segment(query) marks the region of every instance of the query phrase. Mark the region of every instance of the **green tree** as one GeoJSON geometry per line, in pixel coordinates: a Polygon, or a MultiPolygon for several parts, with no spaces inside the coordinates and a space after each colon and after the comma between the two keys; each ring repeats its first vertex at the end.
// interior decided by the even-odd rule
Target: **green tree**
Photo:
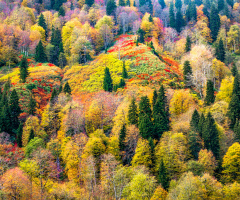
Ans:
{"type": "Polygon", "coordinates": [[[180,33],[182,28],[184,25],[184,21],[182,13],[180,9],[179,9],[176,14],[176,22],[175,26],[178,33],[180,33]]]}
{"type": "Polygon", "coordinates": [[[125,64],[125,61],[123,61],[123,65],[122,74],[122,78],[126,79],[127,77],[128,79],[128,75],[125,64]]]}
{"type": "Polygon", "coordinates": [[[46,56],[44,48],[41,39],[36,47],[35,58],[36,62],[40,62],[43,63],[47,61],[47,56],[46,56]]]}
{"type": "Polygon", "coordinates": [[[240,142],[240,122],[238,121],[237,120],[234,126],[234,130],[235,136],[234,141],[239,142],[240,142]]]}
{"type": "Polygon", "coordinates": [[[163,160],[161,158],[161,161],[158,172],[158,181],[165,190],[167,190],[169,186],[170,179],[169,178],[167,169],[164,164],[163,160]]]}
{"type": "Polygon", "coordinates": [[[115,0],[108,0],[107,2],[106,11],[107,15],[113,15],[117,7],[116,4],[115,0]]]}
{"type": "Polygon", "coordinates": [[[192,116],[190,123],[191,130],[195,131],[193,132],[198,132],[198,128],[200,117],[200,116],[197,110],[195,109],[192,116]]]}
{"type": "Polygon", "coordinates": [[[54,88],[51,94],[51,96],[50,101],[53,102],[57,99],[58,93],[56,89],[57,88],[54,88]]]}
{"type": "Polygon", "coordinates": [[[233,76],[235,77],[238,73],[238,70],[235,63],[233,63],[231,71],[233,76]]]}
{"type": "Polygon", "coordinates": [[[189,133],[188,138],[188,143],[190,152],[194,159],[196,160],[198,159],[198,155],[203,146],[202,147],[202,143],[201,139],[197,133],[192,131],[192,132],[189,133]]]}
{"type": "Polygon", "coordinates": [[[222,38],[221,37],[216,47],[216,58],[222,62],[224,62],[225,58],[225,50],[222,38]]]}
{"type": "Polygon", "coordinates": [[[33,95],[30,95],[30,100],[28,106],[28,114],[33,115],[35,115],[36,111],[36,102],[33,95]]]}
{"type": "Polygon", "coordinates": [[[28,63],[26,57],[23,57],[20,63],[20,67],[19,65],[20,69],[20,74],[19,74],[21,82],[25,83],[26,82],[26,78],[29,76],[28,67],[28,63]]]}
{"type": "Polygon", "coordinates": [[[185,83],[185,87],[190,87],[192,85],[191,80],[192,73],[192,69],[189,61],[188,60],[184,62],[183,71],[184,79],[185,83]]]}
{"type": "Polygon", "coordinates": [[[120,151],[124,151],[125,147],[125,143],[126,133],[126,126],[124,123],[123,125],[120,132],[119,139],[119,147],[120,151]]]}
{"type": "Polygon", "coordinates": [[[164,0],[158,0],[159,5],[160,4],[162,9],[163,9],[167,6],[166,5],[164,0]]]}
{"type": "Polygon", "coordinates": [[[136,103],[136,99],[134,98],[133,97],[129,106],[128,115],[128,117],[129,123],[137,126],[138,124],[138,108],[136,103]]]}
{"type": "Polygon", "coordinates": [[[21,109],[19,105],[19,100],[16,90],[14,89],[11,93],[9,103],[10,114],[11,122],[11,127],[13,131],[18,129],[19,125],[19,120],[18,118],[21,112],[21,109]]]}
{"type": "Polygon", "coordinates": [[[239,79],[239,75],[238,72],[235,76],[233,86],[233,92],[232,93],[237,95],[239,98],[240,94],[240,88],[239,79]]]}
{"type": "Polygon", "coordinates": [[[111,75],[108,67],[106,67],[105,70],[104,78],[103,83],[103,88],[105,91],[112,92],[113,88],[113,85],[111,75]]]}
{"type": "Polygon", "coordinates": [[[139,115],[139,132],[141,136],[145,139],[149,139],[147,138],[152,137],[153,128],[153,124],[151,120],[151,118],[149,118],[149,117],[145,112],[143,115],[142,113],[140,117],[139,115]]]}
{"type": "Polygon", "coordinates": [[[12,133],[11,126],[11,121],[9,107],[7,102],[3,107],[2,110],[0,117],[0,128],[1,132],[6,132],[11,134],[12,133]]]}
{"type": "Polygon", "coordinates": [[[28,140],[28,144],[33,138],[34,140],[34,131],[35,130],[31,129],[28,140]]]}
{"type": "Polygon", "coordinates": [[[17,130],[17,135],[16,140],[18,147],[22,147],[22,139],[23,127],[23,123],[20,123],[20,124],[17,130]]]}
{"type": "Polygon", "coordinates": [[[203,113],[202,113],[199,120],[198,127],[199,136],[202,138],[203,127],[205,122],[205,117],[203,113]]]}
{"type": "Polygon", "coordinates": [[[47,26],[46,21],[43,14],[41,13],[38,20],[38,25],[42,27],[45,31],[45,34],[47,38],[47,26]]]}
{"type": "Polygon", "coordinates": [[[207,88],[206,92],[205,103],[206,105],[210,105],[210,104],[214,103],[215,99],[214,90],[214,86],[212,81],[210,80],[208,80],[207,83],[207,88]]]}
{"type": "Polygon", "coordinates": [[[189,35],[188,35],[186,39],[185,50],[185,52],[189,52],[191,49],[191,39],[189,35]]]}
{"type": "Polygon", "coordinates": [[[219,12],[224,9],[225,3],[225,1],[223,0],[218,0],[218,10],[219,12]]]}
{"type": "Polygon", "coordinates": [[[213,3],[211,7],[210,18],[209,23],[209,27],[211,31],[211,36],[213,40],[213,42],[215,42],[217,38],[221,23],[220,25],[220,19],[217,8],[216,8],[214,4],[213,3]]]}
{"type": "Polygon", "coordinates": [[[58,15],[60,18],[60,16],[64,17],[65,15],[65,11],[63,6],[62,5],[59,9],[58,15]]]}
{"type": "Polygon", "coordinates": [[[180,0],[176,0],[175,2],[175,6],[177,9],[181,9],[182,7],[182,1],[180,0]]]}
{"type": "Polygon", "coordinates": [[[71,95],[71,88],[68,82],[67,81],[65,85],[64,86],[63,91],[66,95],[67,94],[71,95]]]}
{"type": "Polygon", "coordinates": [[[85,0],[85,4],[86,4],[90,7],[96,2],[93,0],[85,0]]]}
{"type": "Polygon", "coordinates": [[[176,26],[176,22],[174,10],[174,5],[172,1],[170,4],[169,12],[170,26],[171,28],[175,28],[176,26]]]}
{"type": "Polygon", "coordinates": [[[236,122],[236,121],[240,119],[240,102],[238,96],[235,94],[233,94],[231,100],[229,104],[228,111],[228,113],[227,114],[230,120],[230,128],[232,128],[233,129],[236,122]]]}
{"type": "Polygon", "coordinates": [[[145,33],[143,29],[139,28],[137,32],[138,36],[138,38],[137,42],[144,43],[144,37],[145,33]]]}
{"type": "Polygon", "coordinates": [[[154,108],[155,103],[156,105],[158,95],[157,92],[156,88],[153,93],[153,98],[152,103],[154,108]]]}
{"type": "Polygon", "coordinates": [[[123,0],[119,0],[119,6],[125,6],[125,1],[123,0]]]}

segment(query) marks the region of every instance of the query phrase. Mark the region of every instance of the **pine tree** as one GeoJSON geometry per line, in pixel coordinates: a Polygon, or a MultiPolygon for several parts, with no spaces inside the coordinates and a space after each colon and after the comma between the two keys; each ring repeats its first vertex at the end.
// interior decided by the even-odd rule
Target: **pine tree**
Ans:
{"type": "Polygon", "coordinates": [[[45,34],[47,38],[47,25],[43,14],[41,13],[38,20],[38,25],[42,27],[45,31],[45,34]]]}
{"type": "Polygon", "coordinates": [[[198,127],[198,132],[200,137],[202,138],[203,127],[205,122],[205,117],[203,113],[202,113],[199,120],[198,127]]]}
{"type": "Polygon", "coordinates": [[[225,3],[224,10],[224,15],[226,15],[228,19],[229,18],[231,17],[230,14],[228,7],[227,3],[226,5],[225,3]]]}
{"type": "Polygon", "coordinates": [[[129,123],[137,126],[138,124],[138,110],[135,98],[132,98],[130,105],[129,104],[128,117],[129,123]]]}
{"type": "Polygon", "coordinates": [[[240,142],[240,125],[239,121],[236,121],[234,128],[234,132],[235,134],[234,141],[236,142],[240,142]]]}
{"type": "Polygon", "coordinates": [[[0,118],[0,128],[1,132],[5,132],[11,134],[12,134],[11,125],[10,111],[9,108],[8,103],[7,103],[3,106],[0,118]]]}
{"type": "Polygon", "coordinates": [[[19,126],[19,120],[18,118],[21,112],[21,109],[19,105],[19,100],[16,90],[14,89],[11,93],[9,103],[10,114],[11,122],[11,129],[13,130],[17,130],[19,126]]]}
{"type": "Polygon", "coordinates": [[[164,0],[158,0],[159,5],[160,4],[162,9],[163,9],[167,6],[166,5],[164,0]]]}
{"type": "Polygon", "coordinates": [[[145,33],[143,29],[139,28],[138,33],[137,31],[138,35],[138,39],[140,43],[144,43],[144,37],[145,33]]]}
{"type": "Polygon", "coordinates": [[[153,19],[151,13],[148,20],[150,21],[148,22],[153,22],[153,19]]]}
{"type": "Polygon", "coordinates": [[[95,3],[94,0],[85,0],[85,4],[86,4],[90,7],[95,3]]]}
{"type": "Polygon", "coordinates": [[[53,102],[57,99],[58,93],[56,89],[57,88],[54,88],[51,94],[51,96],[50,101],[53,102]]]}
{"type": "Polygon", "coordinates": [[[218,10],[219,12],[224,9],[224,4],[225,4],[224,0],[218,0],[218,10]]]}
{"type": "Polygon", "coordinates": [[[71,0],[70,10],[74,10],[74,5],[72,1],[71,0]]]}
{"type": "Polygon", "coordinates": [[[214,103],[215,99],[214,90],[214,86],[212,81],[210,80],[208,80],[207,83],[207,88],[206,92],[205,103],[206,105],[210,105],[210,104],[214,103]]]}
{"type": "Polygon", "coordinates": [[[143,96],[143,98],[142,96],[139,104],[139,117],[141,117],[145,115],[147,115],[149,119],[150,118],[151,120],[152,114],[149,98],[147,96],[143,96]]]}
{"type": "Polygon", "coordinates": [[[124,123],[123,125],[120,132],[119,139],[119,147],[120,151],[124,151],[125,147],[125,143],[126,133],[126,127],[124,123]]]}
{"type": "Polygon", "coordinates": [[[125,1],[123,0],[119,0],[119,6],[125,6],[125,1]]]}
{"type": "Polygon", "coordinates": [[[232,128],[233,129],[236,122],[236,121],[240,119],[240,104],[239,97],[234,93],[233,93],[230,103],[229,102],[228,112],[227,114],[230,120],[230,128],[232,128]]]}
{"type": "Polygon", "coordinates": [[[36,102],[33,96],[34,95],[30,95],[30,100],[28,106],[28,114],[31,115],[35,115],[36,111],[36,102]]]}
{"type": "Polygon", "coordinates": [[[197,19],[197,12],[196,5],[194,1],[191,1],[190,8],[190,19],[196,21],[197,19]]]}
{"type": "Polygon", "coordinates": [[[192,116],[190,123],[190,125],[191,129],[195,132],[198,132],[198,126],[200,118],[200,116],[197,110],[195,109],[192,116]]]}
{"type": "Polygon", "coordinates": [[[165,190],[167,190],[169,186],[170,180],[168,173],[168,171],[164,164],[163,160],[161,160],[160,165],[158,172],[158,181],[165,190]]]}
{"type": "Polygon", "coordinates": [[[65,11],[63,6],[62,5],[59,9],[58,15],[60,18],[60,16],[64,17],[65,15],[65,11]]]}
{"type": "Polygon", "coordinates": [[[152,137],[149,137],[148,140],[151,151],[151,158],[152,164],[150,165],[150,169],[154,169],[155,163],[156,162],[155,155],[155,145],[153,140],[152,137]]]}
{"type": "Polygon", "coordinates": [[[42,43],[41,41],[41,39],[36,47],[35,58],[36,62],[40,62],[43,63],[47,61],[47,56],[46,56],[44,48],[42,43]]]}
{"type": "Polygon", "coordinates": [[[216,58],[222,62],[224,62],[225,58],[225,50],[222,38],[220,38],[218,45],[216,47],[216,58]]]}
{"type": "Polygon", "coordinates": [[[176,26],[175,18],[174,7],[173,2],[171,2],[170,5],[169,12],[170,26],[171,28],[175,28],[176,26]]]}
{"type": "Polygon", "coordinates": [[[175,2],[175,6],[177,9],[181,9],[182,7],[182,1],[180,0],[176,0],[175,2]]]}
{"type": "Polygon", "coordinates": [[[196,132],[190,132],[188,136],[188,140],[189,148],[191,154],[196,161],[198,159],[198,155],[202,147],[202,142],[200,138],[196,132]]]}
{"type": "Polygon", "coordinates": [[[220,27],[221,23],[220,25],[220,18],[218,12],[218,11],[214,5],[214,3],[211,8],[210,17],[209,23],[209,27],[211,31],[211,36],[213,40],[213,42],[215,42],[217,38],[217,37],[220,27]]]}
{"type": "Polygon", "coordinates": [[[108,67],[106,67],[105,70],[104,78],[103,83],[103,88],[105,91],[112,92],[113,88],[113,85],[111,75],[108,67]]]}
{"type": "Polygon", "coordinates": [[[230,7],[231,5],[231,8],[233,8],[234,2],[233,0],[226,0],[226,2],[227,2],[230,7]]]}
{"type": "Polygon", "coordinates": [[[126,2],[126,6],[130,7],[131,5],[130,0],[127,0],[126,2]]]}
{"type": "Polygon", "coordinates": [[[28,63],[26,57],[23,57],[20,63],[20,67],[19,65],[20,69],[20,76],[19,74],[21,82],[25,83],[26,82],[26,78],[29,76],[28,67],[28,63]]]}
{"type": "Polygon", "coordinates": [[[28,144],[33,138],[34,140],[34,131],[35,130],[31,129],[30,134],[28,140],[28,144]]]}
{"type": "Polygon", "coordinates": [[[107,15],[113,15],[114,14],[115,10],[117,7],[115,1],[116,0],[108,0],[107,2],[106,11],[107,15]]]}
{"type": "Polygon", "coordinates": [[[179,9],[176,14],[176,22],[175,26],[178,33],[180,33],[182,28],[184,25],[184,21],[182,13],[180,9],[179,9]]]}
{"type": "Polygon", "coordinates": [[[65,85],[64,86],[63,91],[66,95],[67,94],[71,95],[71,88],[68,82],[67,81],[65,85]]]}
{"type": "Polygon", "coordinates": [[[191,49],[191,38],[188,36],[187,35],[185,47],[185,52],[189,52],[191,49]]]}
{"type": "Polygon", "coordinates": [[[236,66],[235,63],[233,63],[231,71],[233,76],[235,77],[237,75],[238,71],[236,66]]]}
{"type": "Polygon", "coordinates": [[[59,95],[61,93],[63,88],[62,89],[62,84],[60,84],[58,92],[59,95]]]}
{"type": "Polygon", "coordinates": [[[240,94],[240,89],[239,78],[239,74],[237,73],[234,79],[233,87],[233,91],[232,94],[236,94],[239,98],[240,94]]]}
{"type": "Polygon", "coordinates": [[[127,79],[128,77],[128,75],[125,64],[125,61],[123,61],[123,65],[122,74],[122,78],[127,79]]]}
{"type": "Polygon", "coordinates": [[[23,127],[23,123],[20,123],[20,124],[17,130],[17,135],[16,140],[18,147],[22,147],[22,139],[23,127]]]}
{"type": "Polygon", "coordinates": [[[192,85],[191,80],[192,73],[192,69],[189,61],[185,61],[184,64],[183,69],[183,73],[184,77],[185,87],[190,87],[192,85]]]}
{"type": "Polygon", "coordinates": [[[155,103],[156,105],[158,95],[157,92],[156,88],[153,93],[153,102],[152,103],[154,108],[155,103]]]}
{"type": "Polygon", "coordinates": [[[215,121],[212,116],[210,112],[209,112],[205,121],[203,128],[202,134],[202,138],[203,138],[206,149],[211,150],[213,153],[216,159],[219,159],[219,154],[220,148],[218,132],[215,122],[215,121]]]}

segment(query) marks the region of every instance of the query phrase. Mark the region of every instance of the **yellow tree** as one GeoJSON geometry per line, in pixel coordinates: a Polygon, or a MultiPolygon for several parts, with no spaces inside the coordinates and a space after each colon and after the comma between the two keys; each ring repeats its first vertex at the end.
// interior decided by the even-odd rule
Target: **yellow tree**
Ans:
{"type": "Polygon", "coordinates": [[[217,164],[216,160],[212,152],[207,150],[208,149],[201,149],[199,153],[198,162],[202,164],[204,166],[205,172],[210,174],[213,175],[215,168],[216,170],[217,164]]]}
{"type": "Polygon", "coordinates": [[[219,101],[219,100],[224,101],[228,103],[230,102],[232,96],[233,86],[233,78],[231,77],[227,77],[222,80],[221,86],[217,95],[216,96],[216,100],[219,101]]]}

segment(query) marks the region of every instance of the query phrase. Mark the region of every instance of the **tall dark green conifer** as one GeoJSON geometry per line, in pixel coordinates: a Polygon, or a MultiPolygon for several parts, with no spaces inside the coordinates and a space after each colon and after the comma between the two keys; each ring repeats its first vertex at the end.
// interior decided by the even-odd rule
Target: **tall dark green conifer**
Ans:
{"type": "Polygon", "coordinates": [[[33,95],[30,95],[30,100],[28,106],[28,114],[33,115],[35,115],[36,111],[36,102],[33,95]]]}
{"type": "Polygon", "coordinates": [[[173,2],[170,3],[169,14],[170,26],[171,28],[175,28],[176,26],[176,22],[174,10],[174,6],[173,2]]]}
{"type": "Polygon", "coordinates": [[[184,21],[182,13],[180,9],[179,8],[176,14],[176,22],[175,26],[178,33],[180,33],[182,28],[184,25],[184,21]]]}
{"type": "Polygon", "coordinates": [[[26,57],[23,57],[20,63],[20,67],[19,65],[20,70],[20,74],[19,74],[21,82],[25,83],[26,82],[26,78],[29,76],[28,67],[28,63],[26,57]]]}
{"type": "Polygon", "coordinates": [[[182,7],[182,1],[180,0],[175,0],[175,6],[177,9],[181,9],[182,7]]]}
{"type": "Polygon", "coordinates": [[[124,151],[125,147],[125,143],[126,133],[126,127],[124,123],[123,125],[120,132],[119,137],[119,147],[120,151],[124,151]]]}
{"type": "Polygon", "coordinates": [[[200,116],[197,110],[195,109],[192,116],[190,123],[190,125],[191,129],[195,132],[198,132],[198,126],[200,118],[200,116]]]}
{"type": "Polygon", "coordinates": [[[152,103],[154,108],[155,103],[156,105],[158,95],[157,92],[156,88],[153,93],[153,102],[152,103]]]}
{"type": "Polygon", "coordinates": [[[47,57],[45,53],[45,49],[44,48],[41,39],[36,47],[35,58],[36,62],[40,62],[42,63],[47,62],[47,57]]]}
{"type": "Polygon", "coordinates": [[[205,117],[203,113],[202,113],[199,120],[198,127],[198,132],[200,137],[202,138],[203,127],[205,122],[205,117]]]}
{"type": "Polygon", "coordinates": [[[103,83],[103,88],[105,91],[112,92],[113,88],[113,85],[111,75],[108,67],[106,67],[105,70],[104,78],[103,83]]]}
{"type": "Polygon", "coordinates": [[[191,39],[189,35],[188,35],[186,39],[185,50],[185,52],[189,52],[191,49],[191,39]]]}
{"type": "Polygon", "coordinates": [[[224,4],[225,4],[224,0],[218,0],[218,10],[219,12],[224,9],[224,4]]]}
{"type": "Polygon", "coordinates": [[[202,142],[199,136],[196,132],[192,131],[194,132],[190,132],[188,136],[188,140],[189,148],[191,154],[196,161],[198,159],[198,155],[202,147],[202,142]]]}
{"type": "Polygon", "coordinates": [[[42,27],[45,31],[45,34],[47,38],[47,25],[43,14],[41,13],[38,20],[38,25],[42,27]]]}
{"type": "Polygon", "coordinates": [[[235,77],[238,73],[238,70],[235,64],[236,63],[233,63],[231,71],[233,76],[235,77]]]}
{"type": "Polygon", "coordinates": [[[107,2],[106,11],[107,15],[113,15],[117,7],[116,4],[115,0],[108,0],[107,2]]]}
{"type": "Polygon", "coordinates": [[[22,147],[22,137],[23,127],[23,123],[20,123],[20,124],[17,130],[17,135],[16,140],[18,147],[22,147]]]}
{"type": "Polygon", "coordinates": [[[220,23],[220,19],[217,8],[216,8],[214,4],[213,4],[211,8],[210,17],[209,23],[209,27],[211,31],[211,36],[213,40],[213,42],[215,42],[217,38],[219,30],[221,25],[220,23]]]}
{"type": "Polygon", "coordinates": [[[35,130],[31,129],[30,134],[28,140],[28,144],[33,138],[34,140],[34,131],[35,130]]]}
{"type": "Polygon", "coordinates": [[[222,62],[224,62],[225,58],[225,50],[222,38],[221,37],[216,47],[216,58],[222,62]]]}
{"type": "Polygon", "coordinates": [[[66,95],[67,94],[71,95],[71,88],[68,82],[67,81],[65,85],[64,86],[63,91],[66,95]]]}
{"type": "Polygon", "coordinates": [[[54,88],[51,94],[50,102],[51,100],[52,104],[55,100],[56,101],[58,94],[57,90],[55,89],[57,88],[54,88]]]}
{"type": "Polygon", "coordinates": [[[19,126],[19,120],[18,118],[21,112],[21,109],[19,105],[19,98],[15,89],[11,92],[9,103],[10,114],[11,122],[11,126],[12,130],[17,130],[19,126]]]}
{"type": "Polygon", "coordinates": [[[128,79],[128,75],[125,64],[125,61],[123,61],[123,65],[122,74],[122,78],[126,79],[127,77],[128,79]]]}
{"type": "Polygon", "coordinates": [[[64,17],[65,15],[65,11],[63,6],[62,5],[59,9],[58,15],[60,18],[60,16],[64,17]]]}
{"type": "Polygon", "coordinates": [[[236,121],[234,128],[234,132],[235,134],[234,141],[236,142],[240,142],[240,125],[239,121],[236,121]]]}
{"type": "Polygon", "coordinates": [[[167,190],[169,186],[170,180],[168,173],[168,171],[164,164],[163,160],[161,160],[160,165],[158,172],[158,181],[165,190],[167,190]]]}
{"type": "Polygon", "coordinates": [[[240,85],[239,81],[240,83],[239,79],[239,75],[238,72],[235,76],[233,86],[233,90],[232,94],[236,94],[239,98],[240,96],[240,85]]]}
{"type": "Polygon", "coordinates": [[[125,6],[125,1],[123,0],[119,0],[119,6],[125,6]]]}
{"type": "Polygon", "coordinates": [[[94,0],[85,0],[85,4],[86,4],[90,7],[94,4],[94,0]]]}
{"type": "Polygon", "coordinates": [[[0,118],[0,131],[2,132],[6,132],[10,134],[12,134],[11,125],[10,111],[9,108],[8,103],[7,103],[3,106],[0,118]]]}
{"type": "Polygon", "coordinates": [[[185,87],[191,87],[192,83],[191,84],[192,69],[189,61],[185,61],[184,64],[183,69],[183,73],[184,77],[185,87]]]}
{"type": "Polygon", "coordinates": [[[233,93],[230,103],[229,102],[228,112],[227,114],[230,120],[230,128],[232,128],[233,129],[236,122],[236,121],[240,119],[240,104],[239,97],[234,93],[233,93]]]}
{"type": "Polygon", "coordinates": [[[164,0],[158,0],[159,5],[160,4],[162,9],[163,9],[167,6],[166,5],[164,0]]]}
{"type": "Polygon", "coordinates": [[[129,104],[128,117],[129,123],[137,126],[138,124],[138,110],[135,98],[132,98],[130,105],[129,104]]]}
{"type": "Polygon", "coordinates": [[[210,80],[208,80],[207,83],[207,88],[206,92],[205,103],[206,105],[210,105],[210,104],[214,103],[215,99],[214,90],[214,86],[212,81],[210,80]]]}

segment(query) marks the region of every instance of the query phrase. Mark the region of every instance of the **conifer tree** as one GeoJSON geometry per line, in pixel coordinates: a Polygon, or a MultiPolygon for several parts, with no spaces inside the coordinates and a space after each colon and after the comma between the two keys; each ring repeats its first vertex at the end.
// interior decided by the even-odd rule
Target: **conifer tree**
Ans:
{"type": "Polygon", "coordinates": [[[59,9],[58,15],[60,18],[60,16],[64,17],[65,15],[65,11],[63,6],[62,5],[59,9]]]}
{"type": "Polygon", "coordinates": [[[123,61],[123,65],[122,74],[122,78],[126,79],[127,77],[128,79],[128,75],[125,64],[125,61],[123,61]]]}
{"type": "Polygon", "coordinates": [[[126,127],[124,123],[123,125],[120,132],[119,139],[119,147],[120,151],[124,151],[125,147],[125,143],[126,133],[126,127]]]}
{"type": "Polygon", "coordinates": [[[59,95],[61,93],[63,88],[62,89],[62,84],[60,84],[58,92],[59,95]]]}
{"type": "Polygon", "coordinates": [[[155,103],[156,105],[158,95],[157,92],[156,88],[153,93],[153,102],[152,103],[154,108],[155,103]]]}
{"type": "Polygon", "coordinates": [[[41,39],[36,47],[35,58],[36,62],[40,62],[43,63],[47,61],[47,56],[46,56],[44,48],[41,39]]]}
{"type": "Polygon", "coordinates": [[[130,105],[129,104],[128,117],[129,123],[137,126],[138,124],[138,110],[135,98],[132,98],[130,105]]]}
{"type": "Polygon", "coordinates": [[[222,38],[220,38],[220,39],[217,46],[216,47],[216,58],[222,62],[224,62],[225,58],[225,50],[222,38]]]}
{"type": "Polygon", "coordinates": [[[148,140],[151,151],[151,156],[152,164],[150,165],[150,169],[154,169],[155,163],[155,159],[156,161],[155,156],[155,145],[153,140],[152,137],[149,137],[148,140]]]}
{"type": "Polygon", "coordinates": [[[198,126],[200,118],[200,116],[197,110],[195,109],[192,115],[191,121],[190,122],[190,126],[191,128],[194,132],[198,132],[198,126]]]}
{"type": "Polygon", "coordinates": [[[191,80],[192,73],[192,69],[189,61],[185,61],[184,63],[183,70],[184,79],[185,83],[185,87],[190,87],[192,85],[191,80]]]}
{"type": "Polygon", "coordinates": [[[149,98],[147,96],[143,96],[143,98],[142,96],[139,104],[139,117],[141,117],[145,115],[145,113],[148,117],[149,118],[151,119],[152,115],[152,114],[149,98]]]}
{"type": "Polygon", "coordinates": [[[185,52],[189,52],[191,49],[191,38],[188,36],[187,35],[185,47],[185,52]]]}
{"type": "Polygon", "coordinates": [[[175,6],[177,9],[181,9],[182,7],[182,1],[180,0],[176,0],[175,2],[175,6]]]}
{"type": "Polygon", "coordinates": [[[35,115],[36,111],[36,102],[33,95],[30,95],[30,100],[28,106],[28,114],[31,115],[35,115]]]}
{"type": "Polygon", "coordinates": [[[11,126],[12,130],[17,130],[19,126],[19,120],[18,118],[21,112],[21,109],[19,105],[19,98],[15,89],[11,92],[9,103],[10,114],[11,122],[11,126]]]}
{"type": "Polygon", "coordinates": [[[26,82],[26,78],[29,76],[28,67],[28,63],[26,57],[23,57],[20,63],[20,67],[19,65],[20,69],[20,76],[19,74],[21,82],[25,83],[26,82]]]}
{"type": "Polygon", "coordinates": [[[209,23],[209,27],[211,31],[211,36],[213,40],[213,42],[215,42],[217,38],[217,37],[220,27],[221,23],[220,25],[220,19],[217,8],[216,8],[214,4],[213,4],[211,8],[210,17],[209,23]]]}
{"type": "Polygon", "coordinates": [[[17,130],[17,135],[16,140],[18,147],[22,147],[22,137],[23,127],[23,123],[20,123],[20,124],[17,130]]]}
{"type": "Polygon", "coordinates": [[[202,138],[203,127],[205,122],[205,117],[203,113],[202,113],[199,120],[198,127],[199,136],[202,138]]]}
{"type": "Polygon", "coordinates": [[[120,81],[119,85],[118,83],[118,88],[124,88],[126,84],[124,80],[124,79],[121,78],[120,81]]]}
{"type": "Polygon", "coordinates": [[[66,95],[67,94],[71,95],[71,88],[68,82],[66,82],[65,87],[64,85],[63,91],[66,95]]]}
{"type": "Polygon", "coordinates": [[[86,4],[90,7],[94,4],[94,0],[85,0],[85,4],[86,4]]]}
{"type": "Polygon", "coordinates": [[[191,154],[196,161],[198,159],[198,155],[202,147],[201,140],[196,132],[190,132],[188,136],[188,140],[189,148],[191,154]]]}
{"type": "Polygon", "coordinates": [[[233,90],[232,94],[236,94],[239,98],[240,94],[240,86],[239,79],[239,75],[238,72],[235,76],[233,86],[233,90]]]}
{"type": "Polygon", "coordinates": [[[175,28],[176,26],[175,18],[174,7],[173,2],[171,2],[170,5],[169,12],[170,26],[171,28],[175,28]]]}
{"type": "Polygon", "coordinates": [[[126,2],[126,6],[130,7],[130,4],[131,6],[130,0],[127,0],[126,2]]]}
{"type": "Polygon", "coordinates": [[[105,91],[112,92],[113,88],[113,85],[111,75],[108,67],[106,67],[105,70],[104,78],[103,83],[103,88],[105,91]]]}
{"type": "Polygon", "coordinates": [[[119,0],[119,6],[125,6],[125,1],[123,0],[119,0]]]}
{"type": "Polygon", "coordinates": [[[235,63],[233,63],[231,71],[233,76],[235,77],[238,73],[237,67],[236,67],[235,63]]]}
{"type": "Polygon", "coordinates": [[[56,89],[57,88],[54,88],[51,94],[51,96],[50,101],[53,102],[55,101],[58,95],[58,93],[56,89]]]}
{"type": "Polygon", "coordinates": [[[74,5],[72,1],[71,0],[70,10],[74,10],[74,5]]]}
{"type": "Polygon", "coordinates": [[[138,42],[143,43],[144,43],[144,37],[145,33],[143,29],[139,28],[138,33],[137,31],[138,35],[138,42]]]}
{"type": "Polygon", "coordinates": [[[207,89],[206,93],[205,102],[206,105],[210,105],[210,104],[214,103],[215,99],[214,90],[214,86],[212,81],[210,80],[208,80],[207,83],[207,89]]]}
{"type": "Polygon", "coordinates": [[[159,5],[160,4],[162,9],[163,9],[167,6],[166,5],[164,0],[158,0],[159,5]]]}
{"type": "Polygon", "coordinates": [[[41,13],[38,20],[38,25],[42,27],[45,31],[45,34],[47,38],[47,25],[43,14],[41,13]]]}
{"type": "Polygon", "coordinates": [[[3,107],[2,110],[0,118],[0,128],[1,132],[6,132],[10,134],[12,134],[11,125],[11,121],[9,107],[7,102],[3,107]]]}
{"type": "Polygon", "coordinates": [[[237,120],[234,126],[234,130],[233,128],[235,134],[234,141],[236,142],[240,142],[240,125],[239,120],[237,120]]]}
{"type": "Polygon", "coordinates": [[[108,0],[107,2],[106,11],[107,15],[113,15],[113,13],[114,13],[116,8],[117,8],[115,1],[116,0],[108,0]]]}
{"type": "Polygon", "coordinates": [[[180,9],[179,8],[176,14],[176,19],[175,23],[177,24],[175,24],[176,30],[179,34],[180,33],[182,28],[184,25],[184,21],[182,13],[180,9]]]}
{"type": "Polygon", "coordinates": [[[218,10],[219,12],[224,9],[224,4],[225,4],[224,0],[218,0],[218,10]]]}
{"type": "Polygon", "coordinates": [[[215,121],[212,116],[210,112],[209,112],[206,118],[203,128],[202,134],[202,138],[203,138],[206,149],[211,150],[213,153],[216,159],[219,159],[219,154],[220,148],[218,132],[215,122],[215,121]]]}
{"type": "Polygon", "coordinates": [[[153,22],[153,19],[151,13],[149,17],[149,22],[153,22]]]}
{"type": "Polygon", "coordinates": [[[162,159],[161,160],[158,172],[158,181],[165,190],[167,190],[169,186],[170,181],[167,168],[166,168],[162,159]]]}
{"type": "Polygon", "coordinates": [[[196,21],[197,19],[197,12],[196,5],[194,1],[191,1],[190,6],[190,19],[196,21]]]}
{"type": "Polygon", "coordinates": [[[231,5],[231,8],[233,8],[234,2],[233,0],[226,0],[226,2],[227,2],[230,7],[231,5]]]}
{"type": "Polygon", "coordinates": [[[236,121],[240,119],[240,104],[239,97],[234,93],[233,93],[230,103],[229,102],[228,112],[227,114],[230,120],[230,128],[232,128],[233,129],[236,122],[236,121]]]}
{"type": "Polygon", "coordinates": [[[34,140],[34,130],[32,129],[31,128],[30,133],[28,140],[28,144],[33,138],[34,140]]]}

